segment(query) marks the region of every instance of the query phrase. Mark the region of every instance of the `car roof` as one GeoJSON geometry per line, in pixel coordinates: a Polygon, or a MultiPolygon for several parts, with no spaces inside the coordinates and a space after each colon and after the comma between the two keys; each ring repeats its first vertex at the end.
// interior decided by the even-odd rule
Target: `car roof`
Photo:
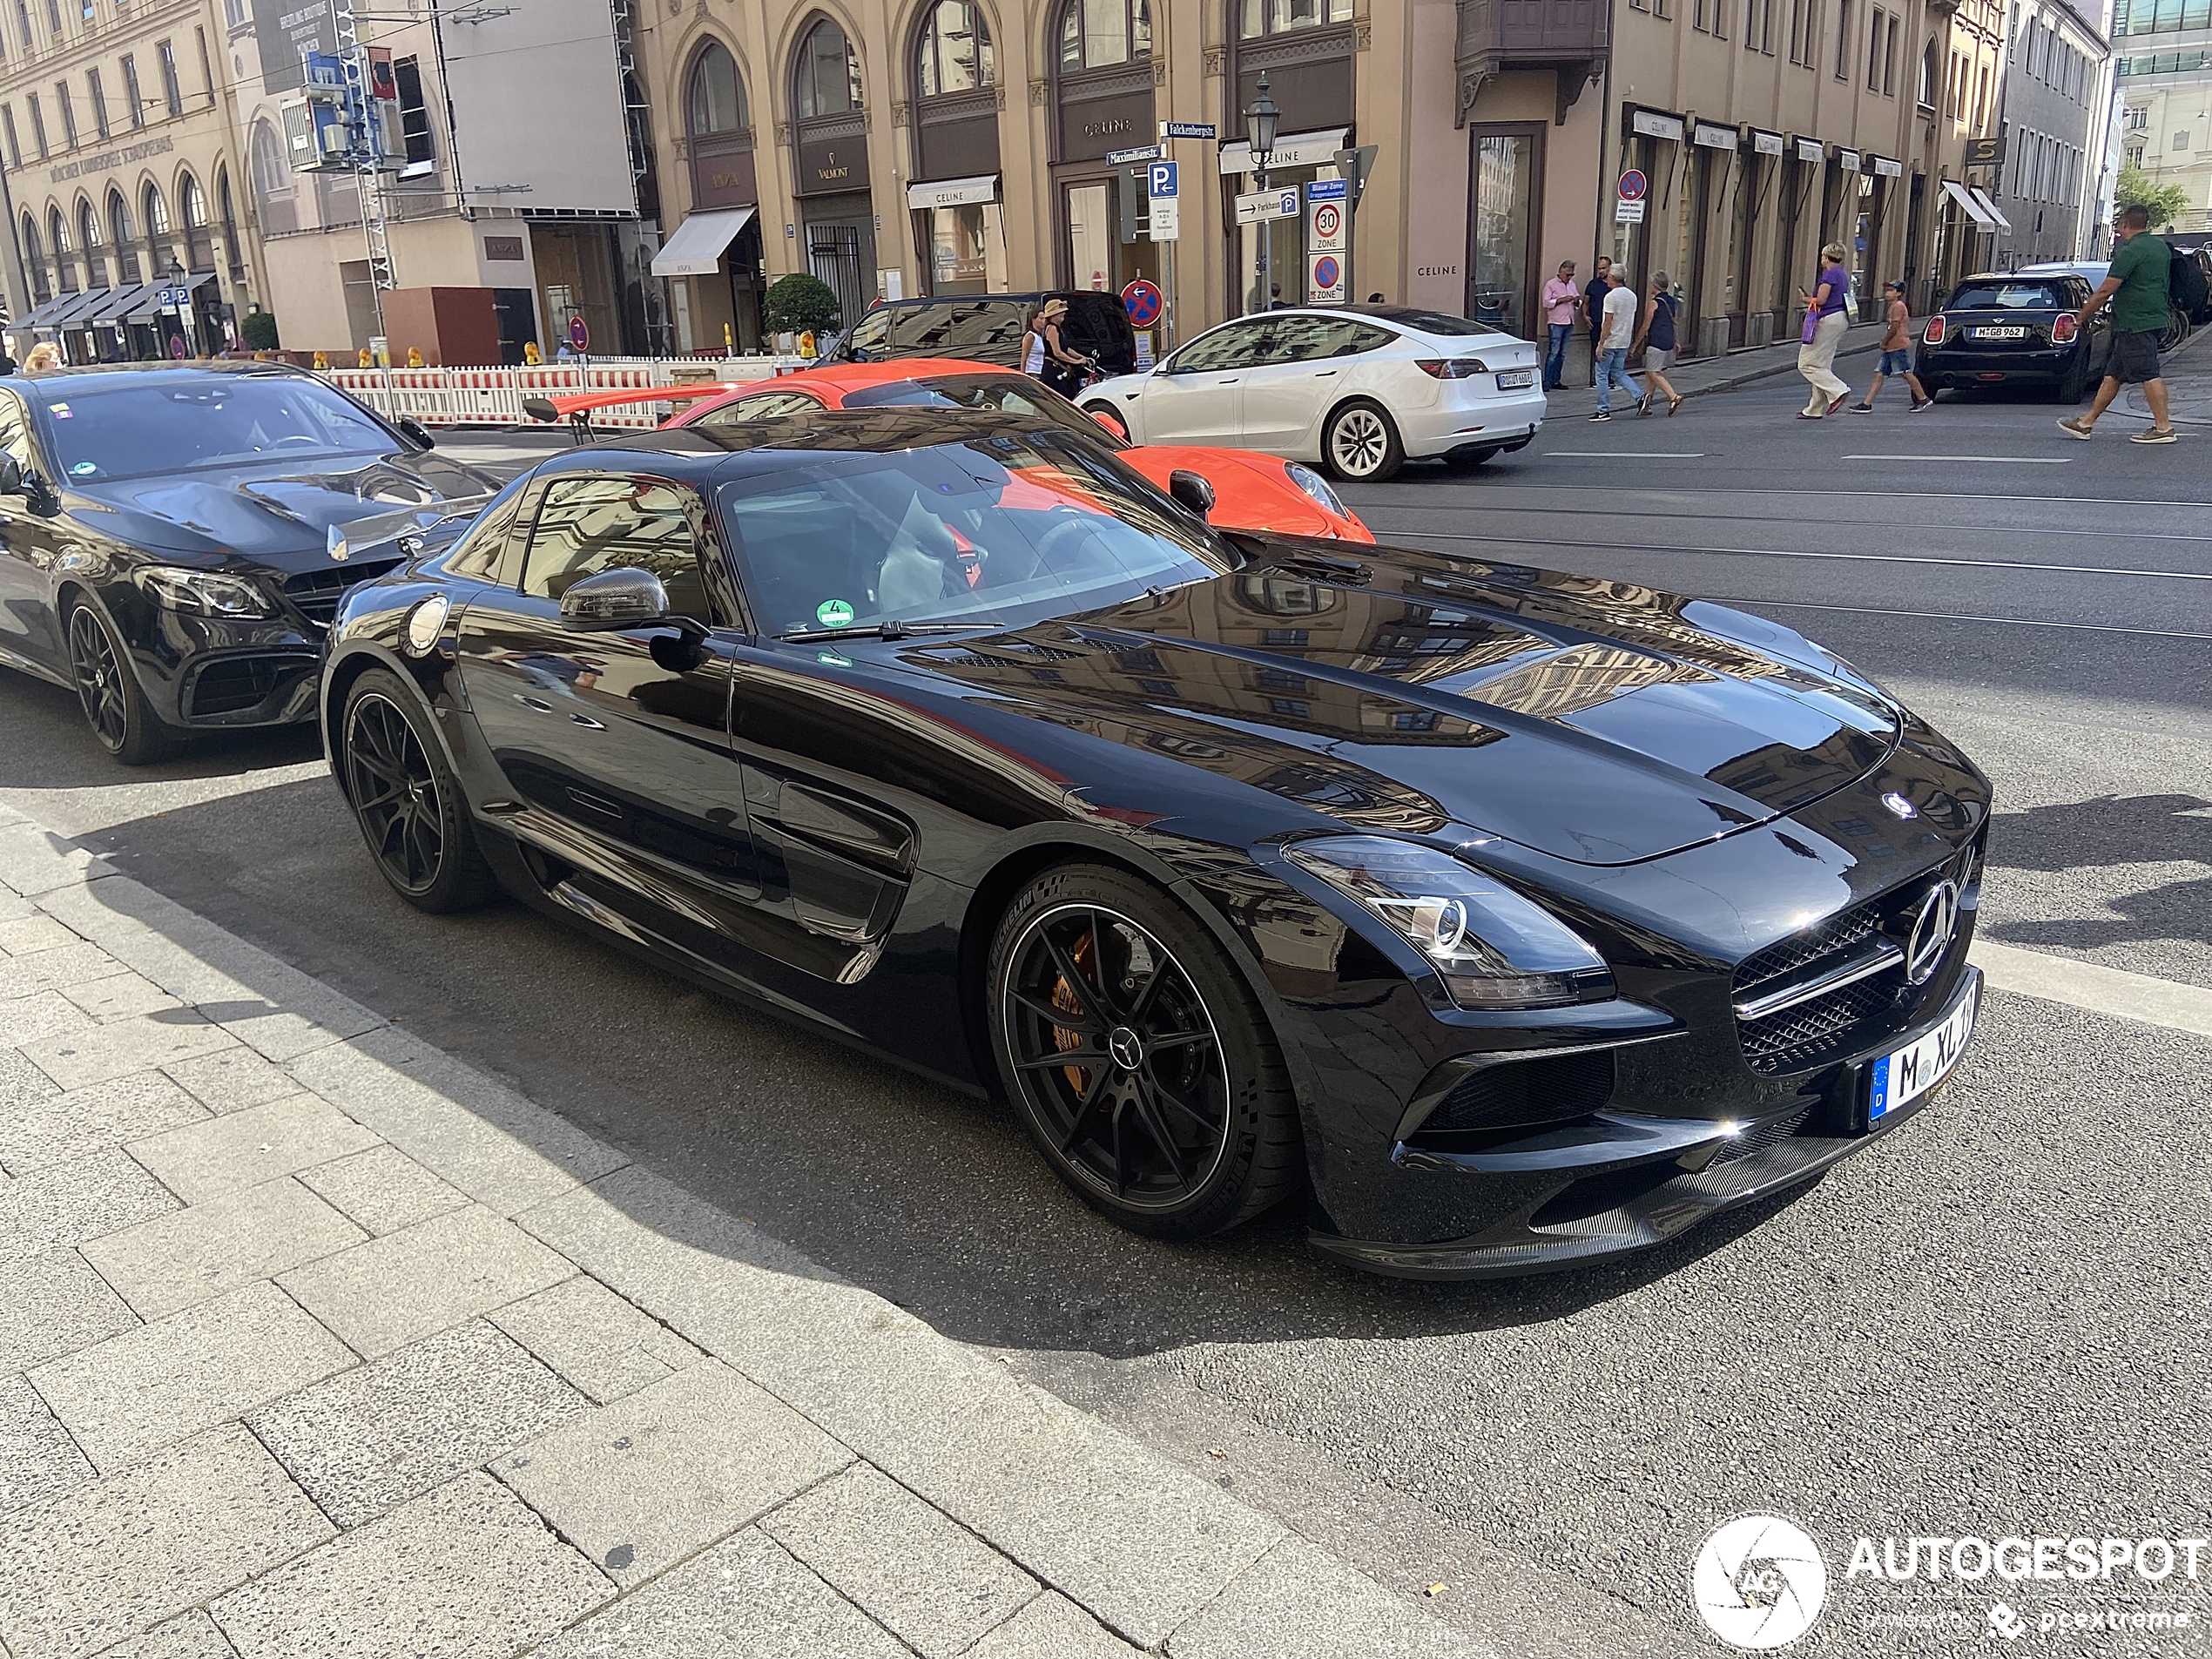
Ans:
{"type": "Polygon", "coordinates": [[[20,371],[8,378],[10,383],[36,384],[65,377],[77,390],[87,392],[151,381],[162,384],[187,383],[215,377],[251,375],[314,378],[288,364],[258,360],[212,361],[180,364],[170,361],[64,367],[29,374],[20,371]]]}
{"type": "Polygon", "coordinates": [[[770,472],[807,464],[809,459],[835,453],[890,454],[972,438],[1025,434],[1065,435],[1066,428],[1043,417],[934,406],[885,406],[859,410],[823,410],[765,417],[722,427],[671,427],[607,440],[557,455],[540,466],[542,474],[637,468],[641,455],[659,457],[659,471],[701,481],[723,474],[770,472]]]}

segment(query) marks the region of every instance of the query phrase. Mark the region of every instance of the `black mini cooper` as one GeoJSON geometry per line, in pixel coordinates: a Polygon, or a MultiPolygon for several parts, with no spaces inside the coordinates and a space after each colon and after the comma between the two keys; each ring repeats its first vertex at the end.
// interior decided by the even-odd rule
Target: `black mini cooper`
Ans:
{"type": "Polygon", "coordinates": [[[2048,389],[2060,402],[2076,403],[2101,379],[2110,337],[2106,315],[2101,313],[2086,333],[2077,329],[2077,313],[2094,293],[2094,285],[2079,274],[1987,274],[1966,277],[1926,322],[1917,355],[1916,374],[1928,391],[2014,385],[2048,389]]]}
{"type": "Polygon", "coordinates": [[[1833,1164],[1921,1109],[1959,1059],[1973,1024],[1980,977],[1967,961],[1990,799],[1986,780],[1952,745],[1871,684],[1788,629],[1715,604],[1511,562],[1212,530],[1204,482],[1186,474],[1164,495],[1085,435],[1030,417],[934,408],[842,412],[670,430],[549,459],[467,528],[344,597],[323,680],[323,725],[337,779],[384,879],[419,908],[450,911],[504,890],[627,949],[964,1089],[1002,1092],[1062,1179],[1123,1224],[1163,1238],[1204,1238],[1304,1190],[1320,1247],[1385,1272],[1464,1277],[1556,1267],[1637,1248],[1833,1164]]]}

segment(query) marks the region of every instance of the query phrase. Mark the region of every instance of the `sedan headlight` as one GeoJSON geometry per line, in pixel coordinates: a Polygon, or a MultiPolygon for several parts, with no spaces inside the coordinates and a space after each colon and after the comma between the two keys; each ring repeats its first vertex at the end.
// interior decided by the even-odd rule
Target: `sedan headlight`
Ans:
{"type": "Polygon", "coordinates": [[[227,575],[182,568],[153,566],[140,569],[133,574],[138,584],[162,607],[180,612],[241,619],[266,617],[273,614],[268,600],[258,588],[245,579],[227,575]]]}
{"type": "Polygon", "coordinates": [[[1433,966],[1455,1005],[1470,1009],[1529,1008],[1568,1005],[1612,994],[1611,971],[1595,949],[1548,913],[1493,878],[1440,851],[1384,836],[1343,836],[1302,840],[1284,847],[1285,857],[1360,904],[1414,948],[1433,966]]]}
{"type": "Polygon", "coordinates": [[[1312,469],[1298,462],[1287,462],[1285,470],[1290,481],[1303,493],[1325,510],[1339,517],[1350,517],[1348,510],[1325,479],[1312,469]]]}

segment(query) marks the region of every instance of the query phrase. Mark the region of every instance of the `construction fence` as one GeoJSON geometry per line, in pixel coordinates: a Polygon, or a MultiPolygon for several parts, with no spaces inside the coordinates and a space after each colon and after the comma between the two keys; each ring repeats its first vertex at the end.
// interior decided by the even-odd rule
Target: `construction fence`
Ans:
{"type": "MultiPolygon", "coordinates": [[[[765,380],[811,366],[813,359],[761,355],[734,358],[595,359],[583,362],[509,368],[339,368],[314,371],[320,378],[360,399],[388,420],[411,418],[428,427],[511,427],[532,424],[523,406],[525,400],[576,394],[765,380]]],[[[591,418],[594,428],[652,429],[676,407],[674,399],[594,410],[591,418]]]]}

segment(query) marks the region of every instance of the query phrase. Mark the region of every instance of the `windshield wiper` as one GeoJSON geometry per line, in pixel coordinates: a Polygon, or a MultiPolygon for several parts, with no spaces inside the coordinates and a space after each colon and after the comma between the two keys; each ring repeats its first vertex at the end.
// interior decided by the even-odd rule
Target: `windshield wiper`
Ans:
{"type": "Polygon", "coordinates": [[[811,643],[840,638],[865,637],[894,640],[914,635],[942,633],[1004,626],[997,621],[963,623],[906,623],[893,618],[875,624],[857,627],[800,629],[780,633],[776,637],[789,643],[811,643]]]}

